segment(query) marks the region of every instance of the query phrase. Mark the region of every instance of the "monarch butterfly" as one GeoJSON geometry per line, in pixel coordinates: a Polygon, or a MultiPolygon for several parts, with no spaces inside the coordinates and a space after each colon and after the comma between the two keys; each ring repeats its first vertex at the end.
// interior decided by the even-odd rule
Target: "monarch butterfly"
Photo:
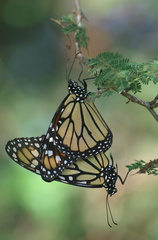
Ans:
{"type": "MultiPolygon", "coordinates": [[[[103,151],[94,156],[84,159],[79,159],[74,163],[70,165],[67,169],[64,169],[62,173],[53,180],[77,186],[92,188],[98,188],[105,187],[107,191],[110,196],[117,192],[115,185],[117,178],[119,177],[123,185],[124,181],[121,178],[117,173],[112,156],[110,161],[103,151]]],[[[41,158],[41,145],[45,135],[40,136],[42,137],[23,138],[19,138],[9,141],[6,146],[6,151],[12,159],[23,167],[33,172],[42,176],[43,172],[41,170],[42,163],[41,158]]],[[[43,178],[47,181],[46,177],[43,178]]]]}
{"type": "MultiPolygon", "coordinates": [[[[64,99],[57,110],[51,122],[43,142],[42,158],[45,162],[45,157],[48,158],[48,152],[50,159],[52,157],[51,152],[55,144],[60,152],[67,156],[67,164],[65,160],[65,169],[71,163],[75,162],[78,158],[86,158],[92,156],[109,149],[112,143],[112,133],[111,131],[98,111],[93,102],[88,102],[87,98],[89,94],[87,91],[87,85],[85,81],[82,81],[83,87],[79,86],[76,81],[69,80],[68,85],[68,89],[69,93],[64,99]]],[[[43,164],[43,171],[47,171],[47,169],[43,164]]],[[[53,163],[56,164],[56,162],[53,163]]]]}
{"type": "Polygon", "coordinates": [[[109,221],[108,212],[110,212],[111,217],[114,224],[116,224],[113,219],[108,200],[108,196],[111,196],[117,192],[117,188],[115,186],[118,177],[123,185],[129,173],[128,171],[124,180],[119,176],[115,167],[114,162],[111,155],[111,161],[108,159],[104,152],[101,152],[94,156],[84,159],[80,159],[73,163],[66,169],[64,169],[62,173],[55,178],[51,177],[51,168],[49,173],[43,173],[42,168],[43,163],[41,159],[42,144],[45,134],[40,137],[24,138],[19,138],[9,141],[6,146],[6,151],[11,158],[20,165],[25,168],[35,173],[40,175],[46,181],[53,181],[53,180],[64,183],[77,186],[91,188],[99,188],[103,187],[106,189],[107,193],[106,205],[107,211],[107,218],[108,224],[111,228],[109,221]]]}

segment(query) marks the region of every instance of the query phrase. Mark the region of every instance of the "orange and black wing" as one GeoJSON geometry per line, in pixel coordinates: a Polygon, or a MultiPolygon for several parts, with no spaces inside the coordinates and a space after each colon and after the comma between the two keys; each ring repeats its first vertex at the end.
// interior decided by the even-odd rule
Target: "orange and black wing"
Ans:
{"type": "Polygon", "coordinates": [[[55,145],[51,146],[51,150],[43,150],[43,141],[45,137],[45,135],[40,136],[42,137],[21,138],[17,138],[12,140],[7,143],[6,147],[6,151],[9,156],[17,163],[23,167],[37,174],[41,175],[41,176],[45,181],[50,182],[64,170],[65,166],[70,165],[71,163],[69,159],[68,161],[65,155],[59,152],[55,145]],[[69,161],[69,164],[67,162],[69,161]]]}
{"type": "Polygon", "coordinates": [[[111,157],[111,161],[108,159],[104,152],[103,152],[93,156],[92,156],[86,159],[80,159],[76,161],[76,162],[72,164],[59,175],[55,180],[61,182],[77,186],[91,188],[98,188],[105,187],[107,191],[110,196],[116,193],[117,191],[116,187],[115,186],[118,176],[118,175],[113,162],[113,160],[111,157]]]}
{"type": "Polygon", "coordinates": [[[88,102],[87,100],[88,94],[85,88],[80,86],[74,81],[70,80],[68,87],[69,93],[67,97],[62,102],[54,116],[46,134],[47,141],[43,141],[47,150],[47,145],[49,142],[49,149],[52,142],[56,145],[60,152],[67,155],[67,157],[75,162],[78,158],[86,158],[97,154],[100,152],[107,151],[110,147],[112,143],[112,133],[108,126],[95,106],[93,102],[88,102]]]}
{"type": "Polygon", "coordinates": [[[41,157],[40,159],[41,153],[41,145],[43,141],[44,137],[44,135],[40,137],[24,138],[16,138],[13,140],[9,141],[6,145],[6,151],[9,156],[17,163],[23,167],[37,174],[41,175],[41,157]]]}

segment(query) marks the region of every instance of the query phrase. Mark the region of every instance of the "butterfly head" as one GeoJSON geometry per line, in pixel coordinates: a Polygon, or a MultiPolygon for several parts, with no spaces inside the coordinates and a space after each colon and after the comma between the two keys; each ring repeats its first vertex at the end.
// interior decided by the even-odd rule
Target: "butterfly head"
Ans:
{"type": "Polygon", "coordinates": [[[87,91],[86,86],[86,85],[83,87],[79,86],[78,83],[72,80],[69,80],[68,84],[68,88],[69,94],[75,94],[76,98],[76,101],[81,101],[81,102],[85,100],[83,99],[86,99],[89,94],[87,91]]]}

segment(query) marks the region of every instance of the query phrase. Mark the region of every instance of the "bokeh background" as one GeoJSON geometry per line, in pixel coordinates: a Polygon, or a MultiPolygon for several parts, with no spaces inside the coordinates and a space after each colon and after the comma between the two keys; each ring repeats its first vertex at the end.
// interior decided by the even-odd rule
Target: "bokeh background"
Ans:
{"type": "MultiPolygon", "coordinates": [[[[74,0],[65,1],[41,0],[28,1],[24,0],[0,0],[0,7],[0,134],[0,239],[5,240],[57,240],[103,240],[107,239],[118,240],[131,240],[135,239],[144,240],[154,240],[158,238],[158,178],[153,176],[131,174],[124,186],[117,182],[118,193],[109,199],[114,219],[119,225],[111,228],[107,226],[105,203],[106,191],[102,189],[87,189],[70,186],[55,182],[46,183],[38,176],[22,168],[11,160],[5,152],[5,145],[8,140],[18,137],[27,137],[38,136],[45,133],[54,113],[62,99],[67,93],[66,70],[66,63],[68,58],[72,61],[74,54],[74,48],[69,50],[64,46],[69,42],[57,24],[51,21],[50,18],[60,19],[64,15],[70,14],[74,7],[74,0]]],[[[157,12],[158,6],[157,0],[142,0],[138,1],[120,0],[101,0],[97,1],[81,1],[83,11],[87,18],[88,34],[90,38],[90,54],[93,58],[99,53],[105,51],[118,52],[124,56],[135,61],[144,62],[158,57],[158,16],[157,12]]],[[[127,170],[125,166],[131,163],[136,159],[150,160],[158,157],[158,129],[156,121],[145,109],[132,103],[126,104],[127,100],[118,94],[114,94],[109,97],[97,99],[96,104],[114,134],[114,142],[107,154],[111,152],[119,167],[120,176],[124,177],[127,170]]],[[[144,100],[149,101],[155,97],[158,91],[158,86],[152,84],[144,87],[142,93],[136,95],[144,100]]],[[[81,68],[76,64],[72,72],[72,78],[76,80],[81,68]]],[[[95,86],[89,82],[89,90],[95,91],[95,86]]]]}

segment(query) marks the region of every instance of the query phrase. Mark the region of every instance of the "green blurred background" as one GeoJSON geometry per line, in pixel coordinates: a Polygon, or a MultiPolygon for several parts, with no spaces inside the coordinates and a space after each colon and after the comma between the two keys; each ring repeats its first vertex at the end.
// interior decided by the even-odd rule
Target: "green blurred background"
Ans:
{"type": "MultiPolygon", "coordinates": [[[[62,15],[68,15],[74,7],[74,2],[69,0],[65,1],[41,0],[28,1],[24,0],[0,0],[0,109],[1,113],[0,136],[1,155],[0,174],[0,239],[5,240],[57,240],[128,240],[138,239],[143,240],[154,240],[158,238],[158,182],[157,177],[131,174],[123,187],[118,180],[117,187],[119,192],[109,199],[114,218],[119,225],[109,229],[106,220],[105,200],[106,194],[105,189],[87,189],[70,186],[55,182],[49,184],[44,182],[41,178],[17,165],[7,156],[4,149],[7,141],[16,137],[27,137],[38,136],[45,133],[54,113],[62,99],[67,94],[66,71],[66,62],[68,58],[72,60],[74,56],[74,49],[69,50],[64,46],[69,42],[61,31],[60,27],[50,20],[50,18],[60,19],[62,15]]],[[[87,25],[90,38],[90,56],[95,57],[97,53],[105,51],[119,51],[122,55],[135,61],[144,62],[158,57],[158,16],[157,12],[158,2],[154,0],[131,1],[127,0],[101,0],[97,1],[81,1],[84,13],[88,19],[87,25]]],[[[127,100],[116,93],[109,97],[98,99],[96,103],[114,135],[114,143],[110,150],[119,167],[119,173],[123,178],[126,173],[125,165],[132,163],[136,159],[142,159],[147,161],[158,157],[157,137],[158,133],[157,123],[145,109],[132,103],[126,104],[127,100]]],[[[149,102],[157,93],[158,87],[150,83],[150,86],[143,88],[143,93],[136,95],[149,102]]],[[[71,76],[76,80],[81,69],[76,63],[71,76]]],[[[89,90],[94,90],[94,85],[89,83],[89,90]]]]}

